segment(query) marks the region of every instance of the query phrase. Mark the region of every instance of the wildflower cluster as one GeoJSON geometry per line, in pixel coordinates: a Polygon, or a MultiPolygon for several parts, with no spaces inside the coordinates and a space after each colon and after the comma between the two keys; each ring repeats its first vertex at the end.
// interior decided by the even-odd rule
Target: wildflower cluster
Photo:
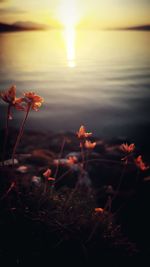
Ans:
{"type": "Polygon", "coordinates": [[[83,148],[90,149],[94,149],[96,145],[96,142],[92,142],[88,140],[87,139],[87,138],[92,136],[92,133],[90,132],[86,132],[86,130],[84,126],[82,125],[79,129],[78,133],[77,131],[77,136],[80,140],[80,147],[83,148]]]}
{"type": "Polygon", "coordinates": [[[5,102],[11,107],[13,107],[17,109],[17,110],[21,110],[25,111],[30,106],[32,110],[38,111],[38,110],[43,102],[44,101],[43,98],[37,95],[33,92],[30,92],[24,93],[23,97],[16,97],[16,87],[15,85],[11,86],[11,87],[0,94],[1,99],[5,102]]]}
{"type": "Polygon", "coordinates": [[[125,162],[126,165],[129,162],[130,158],[132,159],[137,167],[138,168],[142,171],[148,170],[149,168],[149,166],[145,164],[143,160],[141,155],[140,155],[135,158],[133,157],[132,153],[134,152],[135,148],[135,144],[133,143],[129,145],[127,143],[123,143],[120,147],[120,148],[123,152],[127,154],[124,158],[121,159],[125,162]]]}
{"type": "Polygon", "coordinates": [[[24,126],[28,116],[30,109],[37,111],[38,111],[40,107],[44,100],[43,99],[43,98],[33,92],[31,92],[23,93],[25,94],[21,97],[16,97],[16,86],[14,85],[0,94],[0,98],[5,102],[8,104],[7,114],[6,123],[6,127],[4,144],[3,149],[3,158],[2,156],[3,166],[4,164],[5,156],[5,152],[8,134],[8,121],[13,118],[12,117],[11,109],[14,108],[19,111],[25,111],[26,113],[25,118],[24,118],[20,127],[16,142],[14,146],[13,152],[12,155],[13,162],[14,164],[14,159],[17,147],[23,134],[24,126]]]}

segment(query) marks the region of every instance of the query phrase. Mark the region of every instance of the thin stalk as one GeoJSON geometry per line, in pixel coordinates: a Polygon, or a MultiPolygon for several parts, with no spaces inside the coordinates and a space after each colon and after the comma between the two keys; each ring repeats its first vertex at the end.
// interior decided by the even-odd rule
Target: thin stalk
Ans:
{"type": "Polygon", "coordinates": [[[125,164],[121,174],[118,185],[116,189],[116,191],[114,195],[115,196],[113,196],[111,201],[114,201],[116,198],[118,194],[123,180],[126,169],[126,165],[125,164]]]}
{"type": "Polygon", "coordinates": [[[20,127],[20,129],[17,137],[16,142],[13,149],[12,157],[13,167],[14,165],[14,161],[17,148],[20,142],[21,138],[23,134],[25,124],[28,117],[31,106],[32,105],[28,105],[28,106],[25,117],[24,118],[20,127]]]}
{"type": "Polygon", "coordinates": [[[83,173],[85,170],[85,155],[84,146],[85,140],[81,140],[80,144],[81,150],[82,165],[80,165],[80,174],[78,178],[78,182],[77,180],[75,187],[69,197],[65,204],[65,210],[66,208],[66,207],[69,202],[70,201],[77,190],[79,186],[79,182],[81,178],[82,180],[83,173]]]}
{"type": "Polygon", "coordinates": [[[79,182],[82,177],[83,171],[84,171],[83,167],[81,167],[80,174],[78,178],[78,181],[77,181],[73,190],[67,200],[65,204],[64,212],[66,210],[67,206],[67,205],[73,197],[77,190],[78,190],[79,186],[79,182]]]}
{"type": "MultiPolygon", "coordinates": [[[[54,176],[55,180],[58,174],[59,168],[60,163],[59,162],[60,158],[61,159],[63,152],[66,140],[64,137],[62,144],[61,143],[61,147],[58,159],[58,162],[55,172],[54,176]]],[[[55,186],[55,182],[54,182],[51,187],[50,193],[52,196],[55,186]]]]}
{"type": "Polygon", "coordinates": [[[9,124],[8,126],[9,122],[9,117],[10,113],[11,105],[8,105],[7,112],[6,122],[5,129],[4,143],[3,146],[2,161],[2,166],[4,166],[5,156],[6,151],[6,147],[8,136],[8,132],[9,124]]]}
{"type": "MultiPolygon", "coordinates": [[[[98,158],[100,159],[93,159],[87,160],[87,163],[96,162],[108,163],[113,164],[122,165],[122,162],[121,161],[113,160],[106,159],[100,158],[102,159],[98,158]]],[[[128,165],[133,166],[131,165],[136,165],[134,163],[130,162],[128,162],[128,165]]]]}
{"type": "Polygon", "coordinates": [[[85,139],[80,141],[82,142],[80,143],[81,147],[81,151],[82,165],[80,165],[80,175],[79,175],[77,183],[74,190],[76,191],[76,187],[78,187],[78,183],[80,180],[81,178],[82,180],[83,173],[85,170],[85,164],[86,166],[85,162],[86,164],[85,159],[86,161],[84,147],[85,139]]]}
{"type": "Polygon", "coordinates": [[[78,182],[76,182],[76,184],[73,190],[70,194],[64,205],[64,213],[66,211],[68,204],[73,197],[77,190],[79,186],[78,182]]]}
{"type": "Polygon", "coordinates": [[[72,172],[72,169],[70,169],[68,170],[61,175],[61,176],[56,179],[58,180],[55,180],[54,185],[56,184],[68,174],[72,172]]]}
{"type": "MultiPolygon", "coordinates": [[[[90,242],[93,237],[96,231],[99,226],[99,225],[101,222],[101,220],[97,220],[99,221],[96,221],[95,225],[93,227],[91,232],[86,241],[87,244],[89,242],[89,240],[90,242]]],[[[102,216],[103,216],[103,215],[102,214],[102,216]]]]}
{"type": "Polygon", "coordinates": [[[88,160],[91,153],[91,152],[88,148],[85,154],[85,171],[88,167],[88,160]]]}
{"type": "Polygon", "coordinates": [[[44,188],[43,193],[45,195],[47,191],[47,179],[45,178],[44,184],[44,188]]]}
{"type": "Polygon", "coordinates": [[[64,150],[65,142],[66,142],[65,138],[64,138],[62,143],[59,155],[58,160],[58,162],[54,176],[55,180],[56,178],[58,173],[59,167],[59,161],[62,156],[63,150],[64,150]]]}
{"type": "Polygon", "coordinates": [[[82,140],[81,143],[81,154],[83,167],[84,169],[85,160],[84,147],[85,140],[82,140]]]}
{"type": "Polygon", "coordinates": [[[15,186],[15,182],[12,182],[10,186],[6,192],[1,198],[2,201],[11,191],[15,186]]]}

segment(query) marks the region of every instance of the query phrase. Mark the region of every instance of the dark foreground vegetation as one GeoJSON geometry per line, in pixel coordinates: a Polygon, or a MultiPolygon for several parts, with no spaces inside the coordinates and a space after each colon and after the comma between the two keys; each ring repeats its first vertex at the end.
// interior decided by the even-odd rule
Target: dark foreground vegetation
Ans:
{"type": "Polygon", "coordinates": [[[6,121],[6,128],[0,132],[0,137],[2,150],[0,168],[0,258],[1,266],[64,266],[115,266],[149,266],[150,241],[150,221],[149,217],[150,199],[150,172],[148,164],[149,158],[147,154],[144,159],[136,145],[125,140],[118,139],[107,142],[98,138],[93,138],[92,133],[86,132],[84,125],[75,133],[63,133],[59,134],[24,131],[24,126],[31,108],[37,111],[43,99],[33,93],[27,93],[24,98],[15,99],[15,89],[14,87],[1,96],[3,100],[8,103],[8,109],[6,121]],[[9,120],[12,115],[9,110],[13,107],[25,111],[25,117],[19,131],[8,127],[9,120]]]}

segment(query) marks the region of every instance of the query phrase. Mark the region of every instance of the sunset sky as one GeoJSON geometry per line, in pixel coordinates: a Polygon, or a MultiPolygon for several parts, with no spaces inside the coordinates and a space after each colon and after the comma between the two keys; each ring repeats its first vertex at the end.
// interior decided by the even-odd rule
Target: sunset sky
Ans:
{"type": "Polygon", "coordinates": [[[0,22],[6,22],[10,23],[18,21],[30,21],[47,24],[53,27],[57,27],[59,25],[67,25],[72,24],[87,28],[90,27],[96,28],[115,27],[129,26],[145,24],[150,24],[150,0],[28,0],[24,1],[18,0],[0,0],[0,22]]]}

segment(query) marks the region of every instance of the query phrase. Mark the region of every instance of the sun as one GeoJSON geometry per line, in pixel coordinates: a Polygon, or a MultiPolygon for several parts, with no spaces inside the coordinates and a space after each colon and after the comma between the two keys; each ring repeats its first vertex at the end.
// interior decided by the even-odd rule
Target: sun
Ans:
{"type": "Polygon", "coordinates": [[[60,22],[63,24],[64,28],[66,28],[75,27],[77,23],[79,18],[78,19],[78,14],[77,9],[76,0],[61,0],[61,3],[59,7],[59,11],[58,13],[60,14],[58,14],[60,22]]]}

